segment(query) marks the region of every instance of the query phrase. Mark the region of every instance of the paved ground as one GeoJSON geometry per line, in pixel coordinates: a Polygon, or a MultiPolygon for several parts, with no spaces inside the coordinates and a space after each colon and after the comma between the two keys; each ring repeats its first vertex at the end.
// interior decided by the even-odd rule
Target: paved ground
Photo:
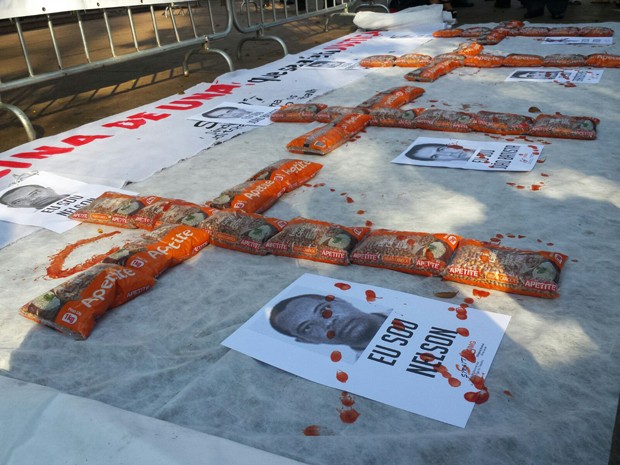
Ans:
{"type": "MultiPolygon", "coordinates": [[[[184,77],[181,65],[183,53],[171,53],[154,59],[142,60],[86,73],[49,85],[9,92],[1,96],[3,102],[16,105],[26,112],[33,123],[39,137],[52,135],[174,94],[200,82],[210,82],[228,70],[224,60],[216,55],[198,55],[193,58],[190,77],[184,77]]],[[[321,43],[349,33],[354,29],[351,17],[334,18],[328,32],[324,31],[324,18],[315,18],[301,21],[269,30],[268,34],[278,35],[285,41],[290,53],[297,53],[321,43]]],[[[236,68],[251,68],[273,61],[282,55],[281,49],[273,42],[251,42],[244,46],[241,60],[236,59],[236,49],[242,34],[234,31],[228,38],[213,43],[212,47],[220,48],[232,56],[236,68]]],[[[473,0],[474,7],[458,8],[458,24],[469,24],[491,22],[522,18],[525,11],[518,0],[512,0],[511,9],[495,9],[493,0],[473,0]]],[[[561,22],[565,23],[620,21],[620,9],[613,3],[594,3],[590,0],[582,0],[582,5],[570,5],[563,20],[553,21],[548,14],[530,22],[561,22]]],[[[0,152],[27,142],[25,133],[15,118],[4,112],[0,115],[0,152]]],[[[7,61],[4,57],[0,73],[0,80],[19,72],[16,68],[23,68],[23,61],[20,57],[18,43],[5,34],[0,36],[0,56],[12,58],[7,61]]],[[[42,56],[34,56],[37,68],[47,69],[55,64],[52,51],[42,56]]],[[[45,29],[31,32],[34,40],[49,40],[49,32],[45,29]]],[[[66,32],[67,40],[77,40],[70,32],[66,32]]],[[[59,40],[64,39],[62,26],[58,30],[59,40]]]]}

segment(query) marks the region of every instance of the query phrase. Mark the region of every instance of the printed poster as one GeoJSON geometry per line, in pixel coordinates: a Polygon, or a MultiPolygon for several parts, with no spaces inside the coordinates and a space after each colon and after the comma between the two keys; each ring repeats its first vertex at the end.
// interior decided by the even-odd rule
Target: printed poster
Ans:
{"type": "Polygon", "coordinates": [[[454,168],[477,170],[502,171],[532,171],[543,149],[543,145],[534,145],[500,142],[468,141],[469,140],[419,137],[403,152],[391,162],[393,163],[423,166],[454,168]]]}
{"type": "Polygon", "coordinates": [[[222,103],[198,114],[189,117],[188,119],[210,122],[232,124],[255,126],[266,126],[271,124],[270,115],[280,107],[264,106],[230,102],[222,102],[222,103]]]}
{"type": "Polygon", "coordinates": [[[545,37],[541,43],[547,45],[572,44],[602,45],[613,45],[613,37],[583,37],[561,36],[556,37],[545,37]]]}
{"type": "Polygon", "coordinates": [[[600,82],[604,70],[600,69],[564,69],[542,68],[529,68],[527,69],[519,69],[515,70],[506,78],[505,82],[516,82],[525,81],[536,82],[577,83],[594,84],[600,82]]]}
{"type": "Polygon", "coordinates": [[[483,403],[490,396],[485,383],[510,317],[473,308],[458,307],[450,302],[424,298],[402,292],[309,274],[304,274],[270,301],[221,344],[309,380],[365,397],[456,426],[465,427],[474,405],[483,403]]]}
{"type": "Polygon", "coordinates": [[[106,191],[113,191],[133,195],[137,193],[103,185],[90,184],[44,172],[28,177],[0,191],[0,220],[12,223],[42,227],[58,233],[62,233],[80,224],[80,222],[70,219],[69,215],[89,204],[106,191]]]}
{"type": "Polygon", "coordinates": [[[361,68],[357,61],[331,60],[326,59],[324,60],[318,60],[308,64],[302,66],[302,69],[329,69],[336,70],[357,69],[361,68]]]}

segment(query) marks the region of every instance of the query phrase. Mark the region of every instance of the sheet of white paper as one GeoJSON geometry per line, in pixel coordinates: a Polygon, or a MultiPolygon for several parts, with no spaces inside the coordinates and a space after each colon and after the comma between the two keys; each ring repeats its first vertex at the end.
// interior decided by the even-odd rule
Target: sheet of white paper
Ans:
{"type": "Polygon", "coordinates": [[[383,288],[342,281],[322,276],[304,274],[270,301],[239,329],[223,341],[224,345],[257,359],[310,380],[356,394],[457,426],[464,427],[476,402],[488,396],[484,382],[509,321],[509,316],[463,307],[455,307],[449,303],[383,288]]]}
{"type": "Polygon", "coordinates": [[[601,45],[613,45],[613,37],[570,37],[572,36],[563,37],[557,36],[559,37],[545,37],[542,42],[542,44],[547,45],[576,44],[601,45]]]}
{"type": "Polygon", "coordinates": [[[80,222],[70,219],[70,215],[79,209],[89,204],[106,191],[122,192],[133,196],[135,192],[103,185],[89,184],[53,174],[40,171],[38,174],[25,178],[20,182],[0,191],[0,220],[18,224],[42,227],[58,233],[64,232],[80,224],[80,222]]]}
{"type": "Polygon", "coordinates": [[[301,67],[304,69],[329,69],[336,70],[355,69],[359,69],[360,67],[357,62],[353,61],[324,60],[318,60],[301,67]]]}
{"type": "Polygon", "coordinates": [[[273,107],[231,102],[222,102],[216,106],[198,114],[190,116],[188,119],[210,122],[232,124],[255,126],[266,126],[271,124],[270,115],[279,108],[273,107]]]}
{"type": "Polygon", "coordinates": [[[564,69],[542,68],[515,69],[506,79],[507,82],[513,82],[528,81],[532,82],[579,83],[585,83],[592,84],[599,83],[604,71],[601,69],[564,69]]]}
{"type": "Polygon", "coordinates": [[[458,168],[465,169],[501,172],[508,171],[532,171],[543,149],[543,145],[474,141],[459,139],[451,139],[419,137],[404,151],[392,161],[392,163],[434,167],[458,168]]]}

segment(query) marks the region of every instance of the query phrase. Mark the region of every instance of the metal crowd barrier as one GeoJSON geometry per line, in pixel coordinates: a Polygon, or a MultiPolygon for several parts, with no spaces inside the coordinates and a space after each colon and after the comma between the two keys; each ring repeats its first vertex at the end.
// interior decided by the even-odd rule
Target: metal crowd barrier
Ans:
{"type": "MultiPolygon", "coordinates": [[[[53,0],[0,0],[0,24],[4,33],[0,41],[0,93],[47,82],[107,66],[187,48],[182,65],[185,75],[189,75],[189,58],[194,52],[217,53],[225,59],[230,70],[235,70],[232,61],[224,51],[209,47],[209,42],[227,36],[233,28],[232,0],[210,0],[175,2],[160,0],[64,0],[60,2],[53,0]],[[41,33],[35,34],[44,24],[50,35],[45,42],[41,42],[41,33]],[[49,60],[50,54],[56,60],[49,60]],[[50,69],[50,61],[55,61],[50,69]],[[16,65],[21,58],[22,64],[16,65]]],[[[25,113],[16,106],[4,103],[0,99],[0,109],[13,113],[24,127],[30,140],[36,139],[34,128],[25,113]]]]}
{"type": "Polygon", "coordinates": [[[320,16],[328,16],[325,25],[326,30],[331,16],[338,14],[347,15],[350,2],[343,0],[244,0],[238,1],[233,0],[233,22],[236,29],[245,34],[255,33],[254,37],[243,37],[237,46],[237,58],[241,59],[243,45],[250,41],[259,41],[268,40],[277,42],[282,48],[284,55],[289,54],[286,45],[282,39],[276,36],[264,35],[267,29],[293,22],[320,16]]]}

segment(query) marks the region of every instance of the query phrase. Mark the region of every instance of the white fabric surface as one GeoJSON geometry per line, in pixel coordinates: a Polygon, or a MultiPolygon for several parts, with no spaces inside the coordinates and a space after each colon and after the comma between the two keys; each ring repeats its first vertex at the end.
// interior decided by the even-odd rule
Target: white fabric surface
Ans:
{"type": "Polygon", "coordinates": [[[355,25],[363,29],[370,30],[391,30],[407,28],[415,30],[416,27],[443,22],[447,24],[453,24],[456,22],[448,11],[443,11],[443,5],[439,4],[434,4],[408,8],[394,13],[389,13],[366,11],[357,12],[353,20],[355,25]]]}
{"type": "Polygon", "coordinates": [[[184,465],[193,464],[212,465],[233,464],[270,465],[293,465],[301,463],[227,440],[119,409],[91,400],[64,394],[49,388],[2,377],[0,383],[2,398],[0,405],[0,416],[3,426],[0,441],[0,462],[4,465],[38,464],[55,465],[77,464],[106,465],[125,463],[135,465],[184,465]]]}
{"type": "MultiPolygon", "coordinates": [[[[341,392],[300,379],[222,347],[219,343],[283,288],[305,272],[384,287],[432,298],[436,291],[458,290],[454,304],[472,296],[472,287],[361,266],[341,267],[274,256],[258,257],[208,246],[200,255],[165,274],[153,290],[103,317],[88,341],[78,342],[21,318],[16,312],[22,304],[58,283],[43,278],[49,255],[78,240],[98,234],[96,226],[82,225],[60,236],[41,230],[0,251],[0,374],[43,385],[312,464],[525,464],[607,464],[620,383],[618,288],[616,281],[620,252],[618,241],[620,196],[617,145],[620,124],[618,90],[620,69],[606,69],[600,84],[569,87],[552,84],[503,82],[510,70],[461,68],[433,83],[421,84],[427,91],[413,106],[453,109],[502,111],[526,114],[534,106],[545,112],[600,117],[597,141],[530,138],[546,142],[542,163],[530,173],[495,173],[402,166],[389,162],[417,136],[437,137],[442,133],[369,127],[360,139],[316,160],[325,166],[309,187],[303,187],[282,197],[267,215],[287,219],[300,215],[353,226],[372,221],[375,227],[430,232],[449,232],[485,240],[503,233],[503,245],[531,249],[557,250],[570,256],[561,281],[560,299],[548,300],[496,292],[475,302],[474,307],[513,316],[487,378],[490,400],[475,407],[466,429],[457,428],[356,396],[354,408],[361,414],[354,424],[344,424],[339,417],[341,392]],[[309,438],[302,433],[308,425],[320,426],[321,436],[309,438]],[[529,186],[544,181],[542,190],[514,189],[508,182],[529,186]],[[508,233],[525,237],[508,239],[508,233]]],[[[316,124],[276,124],[247,133],[129,187],[139,192],[203,201],[240,182],[270,162],[290,156],[284,145],[316,124]]],[[[354,105],[382,90],[406,83],[403,69],[382,69],[316,100],[332,105],[354,105]]],[[[533,38],[514,37],[486,50],[490,52],[551,53],[533,38]]],[[[607,47],[557,45],[553,53],[620,53],[619,44],[607,47]]],[[[434,55],[454,49],[462,40],[444,39],[429,42],[417,51],[434,55]]],[[[93,245],[74,258],[76,262],[101,250],[93,245]]],[[[496,140],[483,134],[466,134],[470,140],[496,140]]],[[[126,232],[113,237],[119,242],[128,236],[126,232]]],[[[607,25],[620,34],[620,24],[607,25]]]]}

